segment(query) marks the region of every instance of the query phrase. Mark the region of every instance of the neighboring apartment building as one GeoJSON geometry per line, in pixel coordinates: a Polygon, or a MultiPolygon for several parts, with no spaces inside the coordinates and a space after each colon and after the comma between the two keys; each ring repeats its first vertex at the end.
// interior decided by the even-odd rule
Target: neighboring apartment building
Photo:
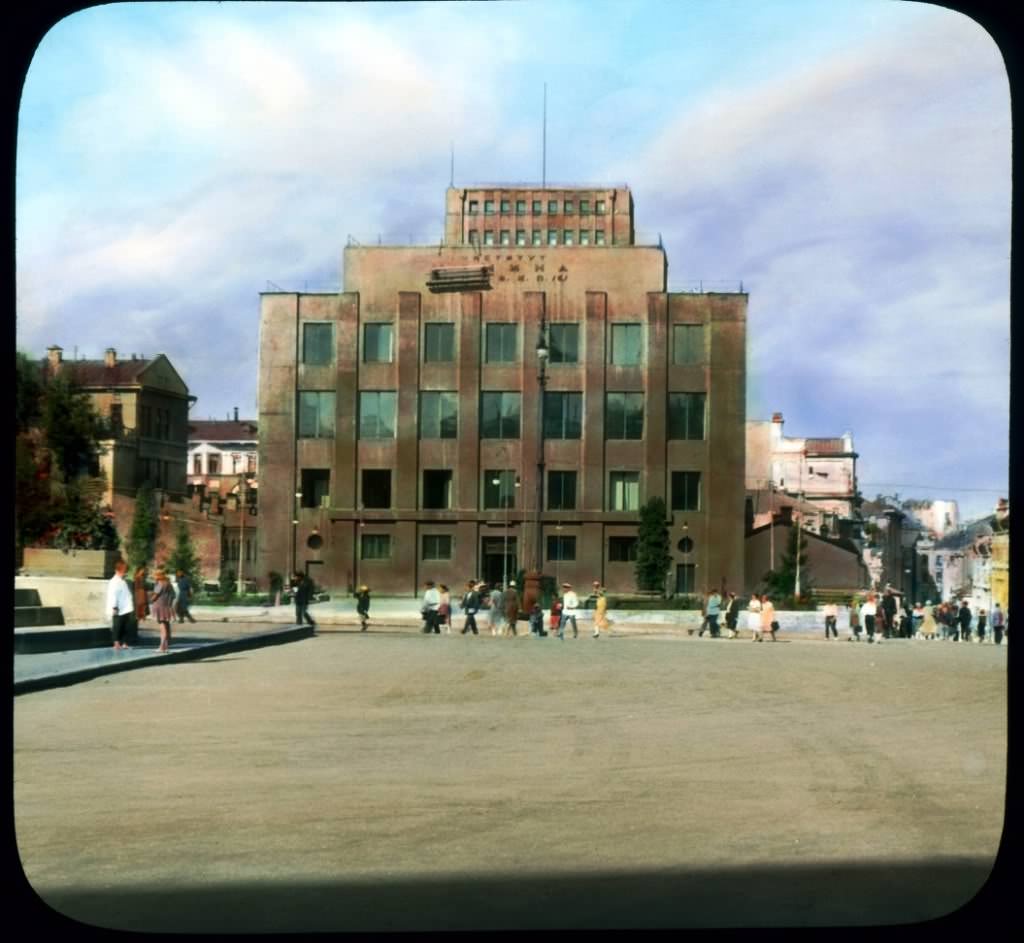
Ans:
{"type": "Polygon", "coordinates": [[[340,589],[364,582],[383,593],[416,594],[425,578],[460,588],[470,576],[494,581],[536,565],[584,587],[596,578],[617,591],[633,589],[639,506],[653,495],[665,498],[669,508],[673,566],[668,588],[683,592],[743,583],[746,293],[679,294],[666,292],[667,260],[661,246],[635,245],[631,194],[627,188],[525,187],[448,189],[445,234],[440,246],[349,246],[344,252],[344,290],[339,294],[262,293],[260,369],[261,572],[306,567],[322,584],[340,589]]]}
{"type": "Polygon", "coordinates": [[[937,539],[957,529],[959,525],[958,505],[956,501],[936,500],[905,500],[901,506],[905,512],[919,522],[932,538],[937,539]]]}
{"type": "Polygon", "coordinates": [[[799,496],[818,507],[821,520],[834,535],[841,530],[840,522],[855,518],[855,499],[857,491],[856,462],[858,455],[854,450],[852,434],[848,432],[839,437],[827,438],[792,437],[783,435],[783,415],[776,412],[770,421],[753,420],[746,423],[746,486],[749,494],[768,491],[772,487],[791,496],[799,496]]]}
{"type": "Polygon", "coordinates": [[[188,412],[195,398],[164,354],[149,359],[132,357],[120,360],[114,347],[106,349],[104,360],[64,360],[62,347],[50,346],[42,368],[53,376],[68,370],[77,385],[89,395],[98,414],[108,422],[113,437],[104,443],[104,451],[100,458],[100,468],[107,481],[106,504],[114,507],[119,527],[123,527],[122,514],[118,512],[123,500],[133,501],[138,487],[146,481],[168,494],[182,495],[186,492],[185,472],[186,468],[188,412]]]}
{"type": "Polygon", "coordinates": [[[232,420],[191,420],[188,429],[188,473],[187,480],[190,491],[215,492],[225,495],[238,490],[243,473],[247,479],[246,490],[258,487],[257,477],[258,461],[258,424],[253,420],[239,420],[237,407],[232,420]]]}

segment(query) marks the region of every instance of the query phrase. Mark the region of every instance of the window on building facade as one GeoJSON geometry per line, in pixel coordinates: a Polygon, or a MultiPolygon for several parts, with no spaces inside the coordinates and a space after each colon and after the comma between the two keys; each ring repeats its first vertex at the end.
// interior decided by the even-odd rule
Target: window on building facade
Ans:
{"type": "Polygon", "coordinates": [[[608,548],[608,558],[610,562],[634,562],[637,558],[637,552],[638,538],[629,536],[613,536],[609,537],[608,548]]]}
{"type": "Polygon", "coordinates": [[[516,245],[521,246],[526,246],[526,230],[516,230],[515,239],[516,245]]]}
{"type": "Polygon", "coordinates": [[[299,411],[298,438],[333,438],[335,429],[335,392],[303,391],[299,394],[299,411]]]}
{"type": "Polygon", "coordinates": [[[547,559],[550,561],[575,561],[576,557],[576,540],[575,536],[564,536],[556,535],[547,537],[547,559]]]}
{"type": "Polygon", "coordinates": [[[458,430],[458,397],[456,392],[420,391],[420,439],[440,439],[457,438],[458,430]]]}
{"type": "Polygon", "coordinates": [[[585,199],[580,199],[580,215],[589,215],[591,211],[590,201],[585,199]]]}
{"type": "Polygon", "coordinates": [[[454,360],[455,352],[455,323],[443,322],[429,322],[424,325],[423,356],[424,362],[450,362],[454,360]]]}
{"type": "Polygon", "coordinates": [[[256,455],[253,453],[247,453],[246,458],[246,473],[255,473],[256,469],[256,455]]]}
{"type": "Polygon", "coordinates": [[[201,456],[197,455],[193,457],[193,475],[202,475],[202,461],[201,456]]]}
{"type": "Polygon", "coordinates": [[[582,406],[583,394],[579,392],[545,392],[543,406],[543,430],[545,439],[581,439],[582,423],[582,406]]]}
{"type": "Polygon", "coordinates": [[[560,363],[579,363],[579,325],[575,323],[557,323],[549,325],[549,362],[553,364],[560,363]]]}
{"type": "Polygon", "coordinates": [[[469,243],[474,246],[479,244],[479,232],[476,230],[469,230],[469,243]]]}
{"type": "Polygon", "coordinates": [[[644,394],[640,392],[608,392],[606,396],[605,429],[606,439],[612,440],[625,439],[643,439],[644,407],[644,394]]]}
{"type": "Polygon", "coordinates": [[[611,339],[610,350],[610,361],[613,365],[624,366],[633,366],[642,364],[642,349],[643,325],[638,323],[612,324],[610,328],[611,339]]]}
{"type": "Polygon", "coordinates": [[[668,439],[702,440],[705,436],[706,393],[670,393],[668,400],[668,439]]]}
{"type": "Polygon", "coordinates": [[[548,200],[548,214],[558,214],[558,204],[557,200],[548,200]]]}
{"type": "Polygon", "coordinates": [[[542,245],[543,233],[539,230],[532,230],[531,236],[532,240],[532,245],[537,246],[542,245]]]}
{"type": "Polygon", "coordinates": [[[469,200],[468,207],[468,211],[469,215],[477,215],[479,211],[479,200],[469,200]]]}
{"type": "Polygon", "coordinates": [[[537,216],[543,212],[542,205],[542,201],[538,200],[532,200],[532,213],[537,216]]]}
{"type": "Polygon", "coordinates": [[[385,560],[391,558],[391,534],[362,534],[361,538],[360,555],[362,560],[385,560]]]}
{"type": "Polygon", "coordinates": [[[590,245],[590,232],[587,230],[580,230],[579,235],[579,241],[580,245],[590,245]]]}
{"type": "Polygon", "coordinates": [[[322,506],[329,497],[330,469],[302,469],[300,473],[301,506],[307,508],[317,508],[322,506]]]}
{"type": "Polygon", "coordinates": [[[422,508],[430,510],[446,510],[452,508],[452,486],[453,474],[451,470],[424,470],[423,475],[422,508]]]}
{"type": "Polygon", "coordinates": [[[574,201],[570,200],[566,200],[564,203],[564,212],[567,214],[573,214],[575,211],[574,205],[574,201]]]}
{"type": "Polygon", "coordinates": [[[609,478],[609,511],[634,511],[639,510],[640,503],[639,494],[639,472],[611,472],[609,478]]]}
{"type": "Polygon", "coordinates": [[[517,360],[518,325],[513,323],[490,323],[485,325],[485,362],[490,363],[511,363],[517,360]]]}
{"type": "Polygon", "coordinates": [[[370,509],[389,509],[392,505],[392,498],[391,469],[362,469],[361,476],[362,507],[370,509]]]}
{"type": "Polygon", "coordinates": [[[671,477],[671,510],[698,511],[700,507],[701,473],[693,471],[673,471],[671,477]]]}
{"type": "Polygon", "coordinates": [[[672,360],[674,364],[698,364],[704,362],[704,353],[705,331],[703,324],[674,324],[672,328],[672,360]]]}
{"type": "Polygon", "coordinates": [[[359,439],[380,439],[393,438],[395,434],[395,415],[396,393],[392,391],[361,391],[359,397],[359,439]]]}
{"type": "Polygon", "coordinates": [[[488,510],[512,508],[516,506],[517,483],[515,470],[486,470],[484,474],[484,509],[488,510]]]}
{"type": "Polygon", "coordinates": [[[574,234],[572,230],[564,230],[563,237],[563,244],[568,246],[574,244],[574,234]]]}
{"type": "Polygon", "coordinates": [[[605,245],[605,234],[604,230],[599,229],[595,231],[595,245],[605,245]]]}
{"type": "Polygon", "coordinates": [[[506,230],[500,230],[500,244],[506,246],[511,244],[510,231],[506,230]]]}
{"type": "Polygon", "coordinates": [[[216,454],[210,453],[207,458],[208,475],[215,475],[220,474],[220,456],[216,454]]]}
{"type": "Polygon", "coordinates": [[[423,561],[440,560],[452,560],[452,550],[453,540],[451,535],[422,535],[422,557],[423,561]]]}
{"type": "Polygon", "coordinates": [[[485,215],[493,215],[495,211],[495,205],[494,200],[484,200],[484,211],[485,215]]]}
{"type": "Polygon", "coordinates": [[[302,362],[307,365],[327,365],[332,363],[334,346],[334,325],[329,323],[305,322],[303,326],[302,341],[302,362]]]}
{"type": "Polygon", "coordinates": [[[369,323],[364,325],[364,335],[363,358],[364,362],[391,362],[393,358],[393,325],[389,323],[369,323]]]}
{"type": "Polygon", "coordinates": [[[481,396],[480,438],[510,439],[518,439],[520,434],[520,392],[483,392],[481,396]]]}
{"type": "Polygon", "coordinates": [[[676,585],[675,590],[676,594],[685,595],[690,595],[695,593],[696,581],[696,568],[695,564],[677,564],[676,569],[676,585]]]}
{"type": "Polygon", "coordinates": [[[553,246],[558,244],[557,230],[549,229],[547,235],[548,246],[549,245],[553,246]]]}
{"type": "Polygon", "coordinates": [[[573,471],[552,471],[548,473],[547,506],[549,510],[575,510],[576,504],[577,472],[573,471]]]}
{"type": "Polygon", "coordinates": [[[526,200],[516,200],[516,214],[526,214],[526,200]]]}
{"type": "Polygon", "coordinates": [[[494,234],[493,230],[485,230],[483,244],[489,246],[494,246],[494,234]]]}
{"type": "Polygon", "coordinates": [[[500,202],[500,209],[501,213],[510,213],[510,201],[507,199],[502,199],[500,202]]]}
{"type": "Polygon", "coordinates": [[[605,200],[601,199],[597,199],[595,203],[595,212],[598,214],[603,214],[606,212],[605,207],[605,200]]]}

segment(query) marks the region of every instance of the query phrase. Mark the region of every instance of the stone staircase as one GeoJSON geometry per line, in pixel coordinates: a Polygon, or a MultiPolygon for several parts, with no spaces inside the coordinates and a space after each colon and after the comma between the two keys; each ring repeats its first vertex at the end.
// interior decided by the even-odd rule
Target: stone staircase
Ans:
{"type": "Polygon", "coordinates": [[[104,626],[92,626],[88,627],[66,626],[62,608],[58,606],[43,606],[38,589],[15,588],[14,654],[36,654],[104,647],[111,644],[110,628],[104,626]]]}
{"type": "Polygon", "coordinates": [[[37,589],[23,589],[15,588],[14,628],[53,626],[65,626],[62,607],[43,606],[37,589]]]}

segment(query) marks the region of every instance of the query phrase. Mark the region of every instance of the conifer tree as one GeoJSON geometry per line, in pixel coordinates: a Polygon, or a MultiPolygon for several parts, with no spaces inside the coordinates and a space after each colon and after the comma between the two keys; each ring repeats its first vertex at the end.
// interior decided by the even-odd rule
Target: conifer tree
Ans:
{"type": "Polygon", "coordinates": [[[168,560],[168,569],[172,572],[180,570],[188,577],[195,593],[201,588],[201,572],[200,561],[191,537],[186,520],[179,519],[177,523],[175,548],[168,560]]]}
{"type": "Polygon", "coordinates": [[[157,522],[154,491],[150,483],[146,482],[138,490],[136,495],[135,510],[129,537],[124,550],[131,569],[141,566],[149,566],[155,554],[157,531],[157,522]]]}
{"type": "Polygon", "coordinates": [[[763,578],[768,594],[777,599],[792,601],[795,593],[797,550],[797,540],[800,545],[800,580],[801,597],[807,596],[811,586],[811,576],[808,566],[807,541],[800,528],[794,525],[790,527],[785,549],[778,569],[769,571],[763,578]]]}
{"type": "Polygon", "coordinates": [[[650,499],[640,510],[640,521],[638,533],[637,553],[635,570],[638,589],[652,591],[664,591],[666,578],[671,565],[671,556],[669,544],[669,533],[666,524],[667,509],[663,499],[656,497],[650,499]]]}

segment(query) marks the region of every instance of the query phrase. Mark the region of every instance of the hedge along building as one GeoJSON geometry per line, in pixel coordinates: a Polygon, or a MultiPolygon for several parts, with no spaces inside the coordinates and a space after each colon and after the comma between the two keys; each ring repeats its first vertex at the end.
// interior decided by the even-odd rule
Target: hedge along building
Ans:
{"type": "Polygon", "coordinates": [[[666,499],[673,560],[666,588],[684,592],[744,583],[745,363],[747,295],[741,291],[668,293],[665,250],[635,240],[632,193],[626,188],[509,186],[447,189],[445,237],[436,245],[346,246],[342,293],[262,292],[259,379],[261,572],[307,569],[322,585],[341,590],[366,582],[378,593],[413,595],[427,578],[459,588],[472,576],[496,582],[539,564],[546,573],[585,587],[598,578],[613,592],[634,589],[639,506],[654,495],[666,499]]]}

